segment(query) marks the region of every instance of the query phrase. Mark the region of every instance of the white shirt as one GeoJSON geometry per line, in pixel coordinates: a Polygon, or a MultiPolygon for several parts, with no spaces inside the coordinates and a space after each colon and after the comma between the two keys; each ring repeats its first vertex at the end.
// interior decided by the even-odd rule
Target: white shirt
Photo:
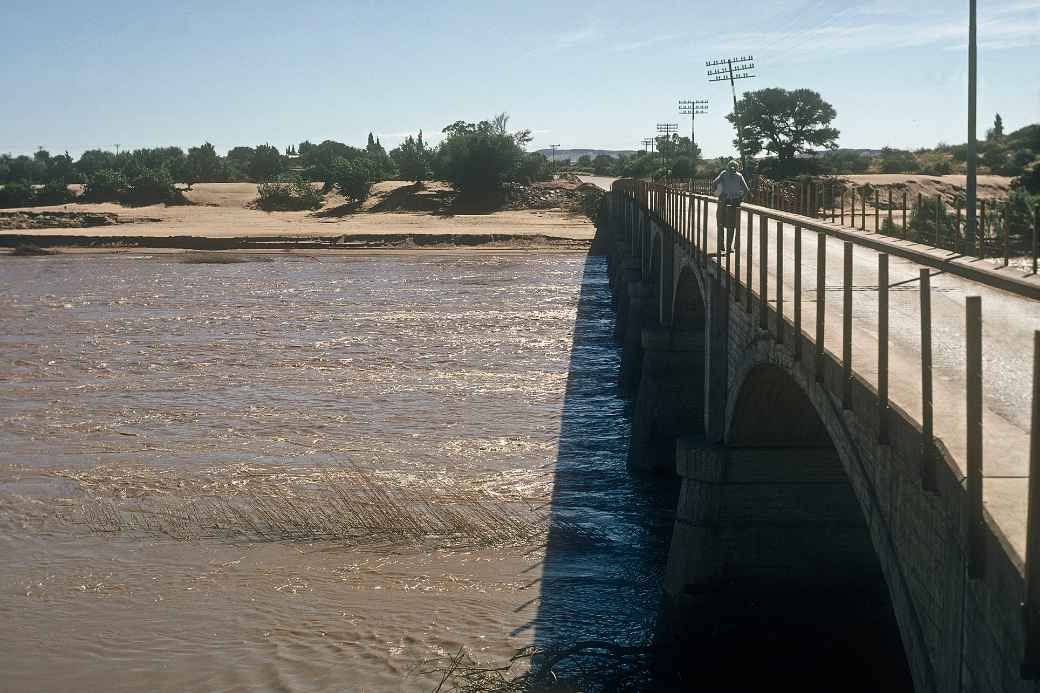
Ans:
{"type": "Polygon", "coordinates": [[[732,172],[728,169],[722,171],[714,181],[717,193],[720,197],[735,198],[740,197],[749,191],[748,185],[740,172],[732,172]]]}

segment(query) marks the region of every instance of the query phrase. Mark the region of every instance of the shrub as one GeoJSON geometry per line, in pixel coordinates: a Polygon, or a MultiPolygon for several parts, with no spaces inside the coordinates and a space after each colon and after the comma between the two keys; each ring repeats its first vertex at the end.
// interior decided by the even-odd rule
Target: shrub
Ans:
{"type": "Polygon", "coordinates": [[[84,191],[84,199],[94,202],[118,201],[126,196],[129,186],[125,175],[119,171],[111,169],[101,169],[88,177],[84,191]]]}
{"type": "Polygon", "coordinates": [[[76,196],[68,188],[63,180],[53,180],[36,191],[35,200],[35,205],[62,205],[74,201],[76,196]]]}
{"type": "Polygon", "coordinates": [[[16,181],[5,184],[0,190],[0,208],[23,207],[30,206],[34,203],[35,197],[34,191],[31,185],[25,181],[16,181]]]}
{"type": "Polygon", "coordinates": [[[173,178],[166,168],[158,169],[144,169],[134,177],[130,183],[127,198],[131,203],[144,205],[170,202],[178,195],[175,188],[173,178]]]}
{"type": "Polygon", "coordinates": [[[331,181],[336,189],[346,198],[357,203],[363,202],[369,195],[371,186],[378,178],[378,172],[372,162],[364,158],[351,160],[341,159],[334,162],[331,173],[331,181]]]}
{"type": "Polygon", "coordinates": [[[306,181],[298,176],[286,181],[263,183],[258,186],[258,193],[255,203],[257,208],[267,211],[295,211],[320,208],[325,200],[322,193],[314,188],[306,181]]]}

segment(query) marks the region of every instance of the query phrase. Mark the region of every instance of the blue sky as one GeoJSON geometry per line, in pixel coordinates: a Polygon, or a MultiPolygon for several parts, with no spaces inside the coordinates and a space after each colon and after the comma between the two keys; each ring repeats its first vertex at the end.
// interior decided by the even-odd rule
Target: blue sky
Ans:
{"type": "MultiPolygon", "coordinates": [[[[0,152],[29,153],[39,146],[76,155],[85,149],[212,143],[219,149],[269,142],[279,146],[328,138],[358,144],[373,130],[389,148],[420,127],[431,141],[455,119],[477,120],[508,111],[513,126],[533,129],[532,149],[558,143],[563,147],[634,148],[662,122],[690,123],[675,109],[678,98],[709,98],[711,113],[698,119],[697,140],[709,156],[731,153],[733,133],[724,116],[732,106],[728,84],[707,83],[704,60],[753,53],[757,77],[737,84],[742,88],[813,88],[837,108],[841,147],[913,147],[966,141],[967,0],[748,0],[742,3],[696,2],[460,2],[243,1],[147,0],[3,0],[0,88],[8,101],[0,111],[0,152]]],[[[980,135],[1000,111],[1009,130],[1040,120],[1040,0],[980,0],[980,135]]]]}

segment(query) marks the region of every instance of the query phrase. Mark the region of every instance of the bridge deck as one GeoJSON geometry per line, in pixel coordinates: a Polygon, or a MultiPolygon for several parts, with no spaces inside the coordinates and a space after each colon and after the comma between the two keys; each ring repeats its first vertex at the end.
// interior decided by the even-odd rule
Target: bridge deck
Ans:
{"type": "MultiPolygon", "coordinates": [[[[966,470],[966,344],[965,297],[981,296],[983,324],[983,488],[985,508],[1007,540],[1021,568],[1025,554],[1033,347],[1034,331],[1040,330],[1040,302],[945,272],[931,270],[931,286],[935,433],[955,460],[963,481],[966,470]]],[[[891,403],[920,423],[922,409],[919,274],[922,265],[891,255],[889,261],[889,389],[891,403]]],[[[856,244],[853,249],[853,372],[876,389],[878,377],[878,251],[856,244]]],[[[843,241],[828,236],[826,246],[825,348],[840,357],[842,346],[843,241]]],[[[802,332],[813,337],[817,315],[817,232],[803,229],[801,245],[802,273],[802,332]]],[[[794,324],[795,222],[808,220],[791,214],[783,224],[784,316],[794,324]]],[[[777,221],[768,220],[767,302],[776,309],[777,221]]],[[[761,216],[754,214],[752,266],[752,289],[759,295],[761,216]]],[[[748,236],[746,210],[741,212],[741,282],[746,281],[748,236]]],[[[709,204],[708,251],[716,252],[715,204],[709,204]]],[[[733,271],[736,260],[730,255],[730,267],[733,271]]]]}

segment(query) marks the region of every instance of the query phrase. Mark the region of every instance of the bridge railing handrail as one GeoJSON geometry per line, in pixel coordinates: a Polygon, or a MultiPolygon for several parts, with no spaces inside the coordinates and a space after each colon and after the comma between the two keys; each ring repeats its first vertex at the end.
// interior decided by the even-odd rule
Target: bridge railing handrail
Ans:
{"type": "MultiPolygon", "coordinates": [[[[776,343],[784,346],[787,321],[783,306],[783,224],[793,224],[795,241],[793,334],[794,359],[802,361],[801,342],[804,338],[815,350],[813,369],[816,383],[823,383],[826,360],[824,307],[827,291],[817,291],[817,316],[815,338],[804,334],[801,325],[801,234],[806,229],[818,233],[817,286],[826,285],[826,238],[833,237],[843,241],[842,332],[841,377],[841,405],[844,410],[852,410],[852,343],[853,245],[857,244],[878,250],[878,386],[877,390],[878,444],[887,445],[891,416],[911,417],[905,410],[895,410],[889,399],[888,321],[888,260],[890,252],[926,266],[938,266],[954,273],[949,262],[800,216],[748,204],[737,210],[734,254],[719,252],[724,243],[722,225],[717,223],[715,252],[709,252],[709,204],[718,204],[714,196],[623,178],[612,185],[612,193],[630,204],[625,213],[639,212],[653,218],[689,248],[696,262],[706,268],[714,264],[716,275],[724,282],[726,299],[741,305],[750,316],[757,302],[759,327],[768,333],[771,313],[774,317],[776,343]],[[768,220],[776,222],[776,309],[768,306],[768,220]],[[759,216],[759,274],[757,294],[753,285],[753,216],[759,216]],[[746,283],[741,280],[741,212],[747,214],[746,283]]],[[[966,406],[965,513],[967,570],[969,577],[978,578],[985,574],[986,519],[983,503],[983,453],[982,311],[980,296],[966,297],[966,406]]],[[[1025,598],[1023,605],[1025,646],[1021,669],[1024,678],[1040,679],[1040,331],[1034,332],[1034,358],[1024,570],[1025,598]]],[[[920,459],[922,487],[935,492],[942,443],[934,434],[934,410],[932,398],[931,286],[929,269],[920,269],[921,390],[922,408],[920,459]]],[[[955,273],[972,278],[962,267],[955,273]]]]}
{"type": "MultiPolygon", "coordinates": [[[[1034,235],[1033,270],[1029,278],[1012,276],[997,270],[979,266],[972,261],[978,258],[959,255],[939,255],[932,251],[900,244],[894,241],[905,240],[879,233],[873,233],[845,226],[820,221],[810,216],[757,203],[741,203],[741,210],[751,210],[773,221],[788,223],[797,223],[803,228],[822,233],[835,238],[909,260],[917,264],[938,269],[989,286],[1035,300],[1040,300],[1040,277],[1037,273],[1037,247],[1040,243],[1040,229],[1034,235]]],[[[648,189],[671,190],[679,194],[688,195],[688,191],[632,179],[619,179],[613,183],[612,189],[623,189],[633,184],[645,185],[648,189]]],[[[693,192],[694,197],[711,202],[717,202],[717,196],[704,192],[693,192]]],[[[1037,223],[1040,224],[1040,205],[1037,211],[1037,223]]]]}

